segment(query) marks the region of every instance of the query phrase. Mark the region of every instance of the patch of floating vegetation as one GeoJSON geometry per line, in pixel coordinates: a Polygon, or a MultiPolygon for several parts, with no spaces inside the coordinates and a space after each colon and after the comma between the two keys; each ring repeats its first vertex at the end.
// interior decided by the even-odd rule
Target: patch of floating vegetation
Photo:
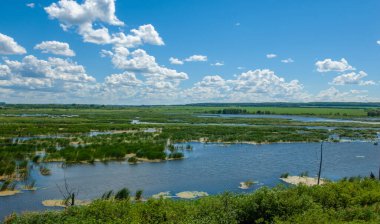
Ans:
{"type": "Polygon", "coordinates": [[[248,181],[240,182],[240,186],[238,188],[245,190],[250,189],[253,185],[258,183],[257,181],[247,180],[248,181]]]}

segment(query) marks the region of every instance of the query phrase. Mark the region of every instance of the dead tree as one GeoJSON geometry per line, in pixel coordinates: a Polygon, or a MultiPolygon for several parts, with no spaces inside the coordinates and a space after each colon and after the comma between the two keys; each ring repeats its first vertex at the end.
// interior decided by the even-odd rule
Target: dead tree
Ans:
{"type": "Polygon", "coordinates": [[[324,141],[322,140],[321,144],[320,153],[320,163],[319,167],[318,178],[317,185],[321,184],[320,183],[320,179],[322,166],[323,156],[323,145],[324,141]]]}
{"type": "Polygon", "coordinates": [[[63,202],[66,207],[74,206],[75,204],[75,200],[79,192],[79,191],[73,188],[70,188],[69,183],[68,185],[67,180],[65,176],[64,179],[64,185],[62,190],[57,184],[57,186],[63,198],[63,202]]]}

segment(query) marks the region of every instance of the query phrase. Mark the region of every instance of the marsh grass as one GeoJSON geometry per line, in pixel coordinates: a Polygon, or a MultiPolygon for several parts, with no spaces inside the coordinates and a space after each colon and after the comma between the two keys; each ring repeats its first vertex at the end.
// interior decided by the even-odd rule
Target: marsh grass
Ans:
{"type": "Polygon", "coordinates": [[[57,211],[30,213],[25,213],[21,215],[11,215],[4,223],[26,223],[30,224],[45,223],[155,223],[174,223],[178,224],[201,223],[224,223],[228,224],[263,223],[371,223],[379,223],[380,219],[379,207],[380,199],[379,195],[380,189],[380,181],[357,177],[351,180],[344,180],[334,183],[327,183],[323,185],[310,187],[302,185],[290,187],[279,186],[271,189],[263,187],[252,193],[238,194],[228,193],[191,200],[151,199],[141,203],[134,203],[128,199],[124,200],[96,200],[88,206],[76,207],[70,207],[63,211],[57,211]]]}
{"type": "Polygon", "coordinates": [[[51,170],[45,166],[40,166],[39,170],[41,174],[41,175],[46,176],[51,175],[51,170]]]}
{"type": "Polygon", "coordinates": [[[280,178],[287,178],[289,175],[289,173],[287,172],[282,174],[281,173],[280,178]]]}

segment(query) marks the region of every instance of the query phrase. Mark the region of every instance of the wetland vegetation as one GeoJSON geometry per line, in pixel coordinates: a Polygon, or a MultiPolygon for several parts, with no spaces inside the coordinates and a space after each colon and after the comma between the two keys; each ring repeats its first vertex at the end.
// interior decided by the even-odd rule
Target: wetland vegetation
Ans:
{"type": "Polygon", "coordinates": [[[70,207],[63,211],[54,211],[39,213],[26,213],[22,215],[10,215],[5,219],[5,223],[100,223],[227,223],[231,224],[246,223],[380,223],[380,217],[379,207],[380,203],[380,181],[368,178],[352,178],[333,183],[327,183],[321,186],[308,187],[304,185],[287,188],[281,186],[270,189],[265,187],[249,194],[238,194],[226,193],[215,196],[210,196],[194,200],[184,200],[150,199],[142,204],[131,200],[127,189],[122,189],[115,195],[111,192],[104,195],[103,199],[96,200],[87,206],[79,206],[70,207]]]}
{"type": "MultiPolygon", "coordinates": [[[[261,144],[288,142],[318,142],[324,140],[335,142],[351,140],[370,141],[377,143],[380,126],[380,122],[365,123],[355,122],[328,122],[312,121],[306,122],[283,118],[198,116],[204,114],[264,114],[316,116],[338,119],[352,119],[356,121],[367,120],[374,116],[372,111],[378,111],[376,105],[341,105],[334,107],[328,104],[324,107],[287,105],[276,107],[269,105],[196,105],[172,106],[142,106],[138,107],[116,106],[81,105],[10,105],[4,104],[0,109],[0,191],[15,192],[18,184],[22,183],[25,190],[35,190],[35,181],[30,178],[30,167],[37,167],[41,175],[52,175],[48,165],[52,162],[61,162],[65,165],[72,164],[103,162],[114,160],[124,160],[131,164],[142,162],[184,159],[186,150],[192,150],[192,146],[186,143],[191,141],[207,143],[222,143],[229,144],[238,143],[261,144]]],[[[254,183],[247,181],[244,185],[250,186],[254,183]]]]}
{"type": "MultiPolygon", "coordinates": [[[[264,143],[289,142],[316,142],[338,136],[342,139],[349,139],[372,140],[376,139],[379,125],[363,123],[303,122],[284,119],[236,117],[200,117],[196,114],[209,113],[236,114],[254,113],[259,114],[282,114],[320,116],[328,116],[336,118],[353,117],[365,117],[367,111],[377,111],[372,105],[363,105],[356,107],[350,104],[345,106],[319,108],[312,105],[295,107],[291,104],[282,107],[239,105],[203,105],[181,106],[146,106],[136,107],[114,106],[80,105],[4,105],[0,108],[0,132],[0,175],[3,180],[27,177],[28,163],[40,165],[41,174],[49,175],[49,170],[42,164],[53,161],[63,161],[67,163],[91,163],[95,161],[124,160],[135,163],[142,159],[148,160],[183,159],[182,149],[174,148],[170,142],[174,143],[192,141],[234,143],[242,142],[259,144],[264,143]],[[314,128],[307,128],[311,126],[322,127],[334,127],[334,129],[314,128]],[[138,120],[137,124],[131,122],[138,120]]],[[[331,141],[339,141],[335,138],[331,141]]]]}

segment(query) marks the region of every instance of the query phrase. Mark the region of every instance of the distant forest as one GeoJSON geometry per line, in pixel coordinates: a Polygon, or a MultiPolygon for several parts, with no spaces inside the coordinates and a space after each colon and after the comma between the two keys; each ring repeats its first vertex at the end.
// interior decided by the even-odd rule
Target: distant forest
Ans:
{"type": "Polygon", "coordinates": [[[186,104],[186,106],[217,107],[332,107],[336,108],[340,107],[345,108],[359,108],[368,107],[366,108],[380,107],[380,102],[362,103],[364,102],[319,102],[299,103],[277,102],[268,102],[266,103],[204,103],[186,104]]]}
{"type": "Polygon", "coordinates": [[[376,109],[378,110],[371,110],[367,112],[367,115],[371,117],[376,117],[380,116],[380,109],[376,109]]]}

